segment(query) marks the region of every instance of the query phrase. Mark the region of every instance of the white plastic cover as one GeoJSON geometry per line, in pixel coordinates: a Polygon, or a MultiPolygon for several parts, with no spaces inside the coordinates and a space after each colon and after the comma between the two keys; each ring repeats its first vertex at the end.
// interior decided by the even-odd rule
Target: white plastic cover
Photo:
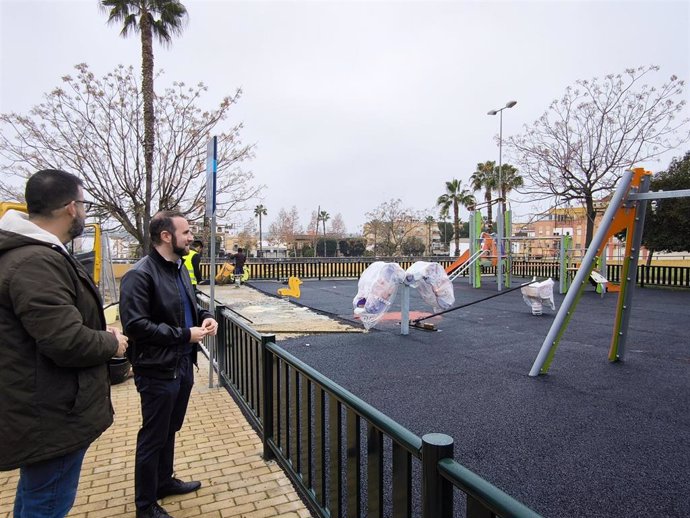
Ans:
{"type": "Polygon", "coordinates": [[[552,310],[555,310],[555,305],[553,297],[553,291],[554,281],[550,278],[541,282],[528,285],[521,288],[521,292],[525,303],[532,308],[532,315],[542,315],[543,304],[548,304],[552,310]]]}
{"type": "Polygon", "coordinates": [[[436,310],[443,310],[451,308],[455,301],[453,286],[444,269],[439,263],[433,262],[417,261],[410,266],[406,272],[406,283],[412,287],[417,288],[424,301],[436,310]]]}
{"type": "Polygon", "coordinates": [[[398,287],[405,279],[405,271],[396,263],[388,263],[381,261],[375,261],[362,274],[358,283],[358,291],[353,301],[354,312],[359,316],[366,330],[374,326],[388,310],[395,298],[398,287]]]}

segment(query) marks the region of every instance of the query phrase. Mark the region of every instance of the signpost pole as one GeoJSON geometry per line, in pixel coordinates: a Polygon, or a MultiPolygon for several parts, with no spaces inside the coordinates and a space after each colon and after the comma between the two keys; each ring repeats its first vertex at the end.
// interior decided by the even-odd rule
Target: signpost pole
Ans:
{"type": "MultiPolygon", "coordinates": [[[[210,287],[210,291],[209,310],[215,319],[215,282],[216,260],[216,187],[217,161],[217,137],[213,136],[207,146],[207,166],[206,189],[206,218],[210,220],[211,229],[210,234],[210,271],[209,275],[210,287]]],[[[209,347],[209,388],[213,388],[213,372],[214,366],[217,356],[217,337],[213,337],[208,341],[209,347]]]]}

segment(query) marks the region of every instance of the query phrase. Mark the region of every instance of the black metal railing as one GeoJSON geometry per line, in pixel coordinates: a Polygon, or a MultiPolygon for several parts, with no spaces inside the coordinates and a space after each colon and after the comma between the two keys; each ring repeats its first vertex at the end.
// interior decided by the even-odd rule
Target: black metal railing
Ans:
{"type": "MultiPolygon", "coordinates": [[[[445,268],[452,264],[453,259],[425,258],[391,258],[347,258],[270,260],[262,259],[260,263],[248,263],[251,279],[262,280],[285,280],[292,276],[302,279],[357,279],[374,260],[396,261],[405,270],[417,260],[436,261],[445,268]]],[[[658,286],[690,288],[690,267],[680,266],[655,266],[638,265],[637,281],[640,286],[658,286]]],[[[519,277],[530,277],[560,279],[560,263],[552,261],[532,261],[512,260],[511,265],[512,275],[519,277]]],[[[607,269],[607,279],[611,282],[619,284],[622,266],[618,264],[608,264],[607,269]]],[[[496,275],[496,266],[482,265],[482,273],[486,275],[496,275]]],[[[203,277],[208,278],[211,264],[201,263],[203,277]]],[[[574,262],[569,266],[576,269],[580,264],[574,262]]],[[[216,273],[220,272],[221,264],[216,264],[216,273]]],[[[462,276],[468,276],[467,271],[462,276]]]]}
{"type": "MultiPolygon", "coordinates": [[[[637,270],[637,282],[641,287],[648,286],[657,286],[690,288],[690,267],[670,266],[654,266],[638,265],[637,270]]],[[[621,279],[622,265],[607,265],[607,279],[611,282],[620,283],[621,279]]]]}
{"type": "MultiPolygon", "coordinates": [[[[262,435],[264,422],[263,408],[264,400],[263,365],[264,344],[275,341],[275,335],[264,335],[258,332],[233,315],[225,306],[217,304],[214,308],[216,319],[218,323],[218,331],[215,341],[216,345],[214,359],[220,385],[227,389],[241,405],[244,412],[253,427],[262,435]]],[[[201,293],[198,297],[199,305],[209,310],[209,299],[201,293]]],[[[207,351],[211,351],[214,344],[212,337],[205,337],[204,342],[207,351]]]]}
{"type": "MultiPolygon", "coordinates": [[[[444,434],[428,434],[421,438],[276,345],[273,336],[262,335],[234,316],[227,308],[220,305],[214,308],[219,327],[217,338],[217,361],[214,365],[221,383],[231,393],[263,440],[264,458],[276,460],[286,472],[305,501],[316,515],[322,518],[396,517],[449,518],[453,516],[454,487],[466,494],[466,517],[512,517],[537,518],[537,514],[453,460],[453,439],[444,434]]],[[[202,306],[209,308],[209,299],[201,293],[198,298],[202,306]]],[[[206,345],[209,349],[213,345],[207,337],[206,345]]]]}
{"type": "MultiPolygon", "coordinates": [[[[261,280],[285,280],[292,276],[304,279],[343,278],[357,279],[367,267],[376,260],[395,261],[405,270],[417,260],[426,260],[430,258],[406,259],[397,258],[357,259],[330,258],[317,260],[311,259],[289,259],[273,260],[263,259],[259,262],[246,263],[250,271],[250,278],[261,280]]],[[[210,263],[200,263],[202,277],[206,278],[210,277],[210,263]]],[[[445,267],[451,264],[453,260],[440,260],[439,262],[445,267]]],[[[220,272],[223,264],[216,264],[216,275],[220,272]]]]}

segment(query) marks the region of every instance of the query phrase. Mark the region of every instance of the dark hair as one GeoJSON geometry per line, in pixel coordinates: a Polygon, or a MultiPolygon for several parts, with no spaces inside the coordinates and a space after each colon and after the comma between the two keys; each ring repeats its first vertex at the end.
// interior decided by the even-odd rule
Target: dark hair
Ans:
{"type": "Polygon", "coordinates": [[[243,248],[239,247],[241,248],[238,248],[238,253],[242,253],[244,251],[243,248]]]}
{"type": "Polygon", "coordinates": [[[156,213],[152,218],[149,225],[149,231],[152,244],[157,245],[162,243],[160,236],[163,231],[166,231],[174,235],[175,229],[173,219],[178,217],[182,218],[186,217],[182,213],[177,211],[164,210],[156,213]]]}
{"type": "Polygon", "coordinates": [[[45,169],[37,172],[28,179],[25,189],[25,197],[28,213],[34,215],[49,216],[52,211],[62,207],[77,199],[79,194],[79,188],[83,186],[83,181],[76,176],[61,170],[51,169],[45,169]]]}
{"type": "Polygon", "coordinates": [[[199,247],[203,248],[203,242],[200,240],[194,240],[192,244],[195,247],[199,247]]]}

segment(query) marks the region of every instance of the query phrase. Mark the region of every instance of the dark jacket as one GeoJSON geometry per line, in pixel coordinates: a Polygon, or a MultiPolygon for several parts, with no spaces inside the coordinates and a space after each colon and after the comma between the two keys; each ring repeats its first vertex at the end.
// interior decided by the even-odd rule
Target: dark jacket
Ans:
{"type": "MultiPolygon", "coordinates": [[[[137,262],[123,277],[120,288],[120,314],[125,333],[129,339],[128,355],[135,373],[156,378],[171,379],[177,376],[179,360],[187,349],[190,341],[191,331],[185,324],[184,308],[177,282],[177,276],[181,277],[193,309],[194,326],[199,326],[204,319],[212,317],[211,313],[199,307],[186,269],[182,263],[174,263],[166,260],[154,248],[148,255],[137,262]]],[[[193,362],[196,363],[197,346],[193,346],[193,362]]]]}
{"type": "Polygon", "coordinates": [[[239,252],[233,255],[234,259],[235,265],[236,270],[243,270],[244,266],[246,262],[246,256],[243,252],[239,252]]]}
{"type": "Polygon", "coordinates": [[[61,456],[86,447],[111,425],[113,418],[107,361],[117,352],[117,338],[107,331],[100,295],[87,272],[61,247],[7,230],[0,231],[0,470],[8,470],[61,456]]]}

